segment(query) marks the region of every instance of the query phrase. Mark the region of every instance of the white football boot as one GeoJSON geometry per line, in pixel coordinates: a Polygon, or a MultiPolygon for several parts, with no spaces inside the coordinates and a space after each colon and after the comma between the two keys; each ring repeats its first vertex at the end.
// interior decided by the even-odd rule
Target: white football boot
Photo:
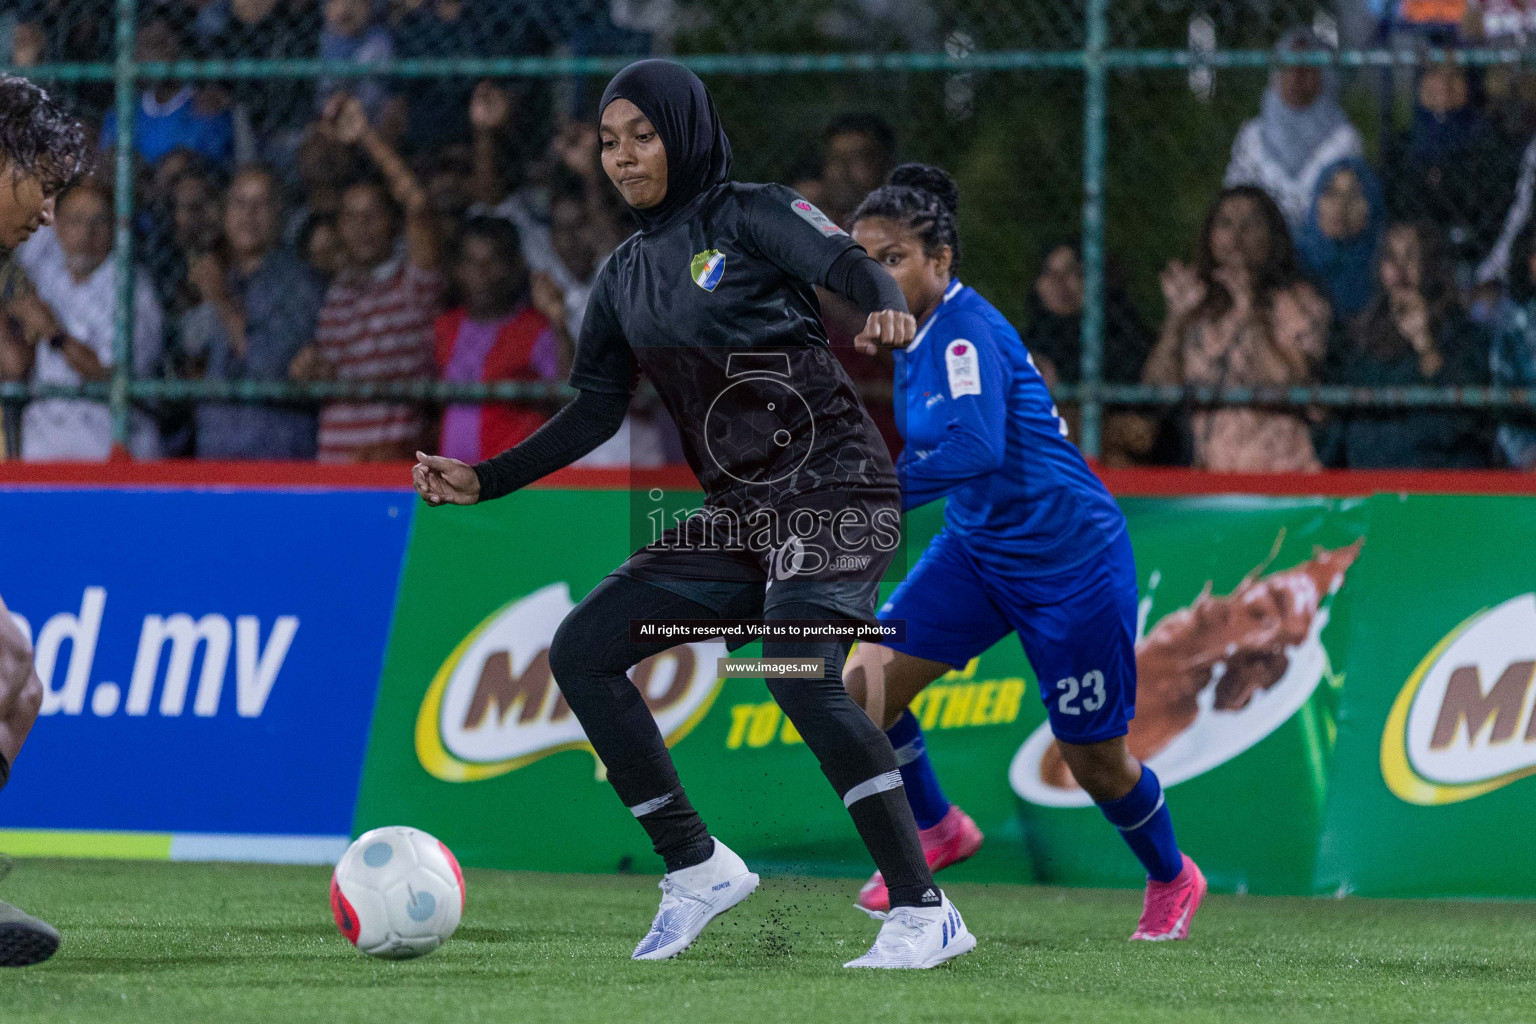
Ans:
{"type": "Polygon", "coordinates": [[[926,969],[973,950],[977,939],[967,928],[957,909],[941,891],[941,901],[938,907],[897,907],[885,913],[865,911],[884,921],[874,944],[866,955],[844,964],[850,968],[926,969]]]}
{"type": "Polygon", "coordinates": [[[659,909],[650,929],[634,950],[632,958],[638,960],[661,960],[674,957],[689,946],[711,920],[746,899],[759,884],[759,876],[748,870],[743,860],[716,838],[712,856],[700,864],[666,874],[659,884],[663,894],[659,909]]]}

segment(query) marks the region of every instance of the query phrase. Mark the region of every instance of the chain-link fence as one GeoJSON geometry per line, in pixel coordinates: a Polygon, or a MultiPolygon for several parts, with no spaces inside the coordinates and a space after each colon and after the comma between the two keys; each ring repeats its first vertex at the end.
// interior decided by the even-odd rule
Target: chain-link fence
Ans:
{"type": "MultiPolygon", "coordinates": [[[[596,166],[595,104],[608,75],[639,55],[677,55],[705,77],[733,137],[739,179],[788,182],[843,219],[897,159],[945,166],[962,187],[963,276],[1013,320],[1052,379],[1084,450],[1116,462],[1181,461],[1234,470],[1370,464],[1373,450],[1413,465],[1530,464],[1536,340],[1528,219],[1536,170],[1535,4],[1520,0],[1211,0],[1195,4],[1156,0],[795,0],[767,6],[712,0],[116,0],[21,0],[0,13],[0,60],[67,97],[98,135],[106,190],[75,203],[57,253],[31,254],[57,297],[113,305],[89,318],[57,310],[69,331],[109,330],[100,373],[44,373],[41,356],[25,378],[1,384],[14,436],[27,437],[21,404],[74,394],[109,403],[114,441],[130,446],[139,421],[166,454],[202,453],[200,409],[225,403],[315,415],[315,403],[341,399],[426,403],[413,428],[438,429],[443,403],[489,399],[544,414],[560,399],[567,349],[508,374],[465,362],[443,309],[476,312],[462,273],[467,223],[482,213],[515,222],[534,281],[526,300],[556,326],[574,327],[592,270],[629,228],[596,166]],[[344,204],[354,181],[379,179],[378,218],[409,191],[372,144],[337,128],[336,95],[355,96],[375,138],[426,194],[436,219],[435,290],[420,300],[417,363],[407,372],[348,365],[343,316],[367,315],[368,296],[342,292],[359,256],[344,204]],[[237,222],[253,164],[281,210],[271,240],[331,286],[316,290],[309,334],[277,315],[290,291],[279,274],[254,294],[257,267],[237,222]],[[68,271],[85,259],[80,224],[108,202],[114,220],[109,283],[68,271]],[[234,322],[284,356],[259,369],[230,332],[234,322]],[[301,355],[331,331],[329,373],[301,355]],[[257,330],[258,309],[284,331],[257,330]],[[1255,185],[1268,201],[1224,186],[1255,185]]],[[[416,237],[405,223],[374,255],[414,259],[416,237]]],[[[889,402],[888,367],[862,367],[872,403],[889,402]]],[[[214,431],[276,429],[231,419],[214,431]]]]}

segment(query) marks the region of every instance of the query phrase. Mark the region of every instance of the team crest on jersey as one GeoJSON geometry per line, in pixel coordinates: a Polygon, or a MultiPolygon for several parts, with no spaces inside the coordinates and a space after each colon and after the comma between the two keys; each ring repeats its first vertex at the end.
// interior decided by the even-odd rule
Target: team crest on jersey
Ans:
{"type": "Polygon", "coordinates": [[[828,236],[847,233],[836,224],[814,205],[802,198],[797,198],[790,203],[791,207],[797,215],[819,230],[823,234],[828,236]]]}
{"type": "Polygon", "coordinates": [[[977,358],[974,345],[965,339],[955,339],[948,344],[945,351],[945,359],[950,395],[953,399],[964,395],[979,395],[981,391],[977,358]]]}
{"type": "Polygon", "coordinates": [[[717,250],[710,249],[697,254],[692,258],[690,271],[693,279],[697,285],[707,291],[713,292],[722,278],[726,259],[725,255],[717,250]]]}

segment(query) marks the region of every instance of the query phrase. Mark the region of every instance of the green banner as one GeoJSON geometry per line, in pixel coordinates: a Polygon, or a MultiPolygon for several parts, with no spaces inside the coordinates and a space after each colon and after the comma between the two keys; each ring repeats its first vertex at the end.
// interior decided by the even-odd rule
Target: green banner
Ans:
{"type": "MultiPolygon", "coordinates": [[[[641,828],[624,812],[548,672],[547,651],[563,614],[629,554],[633,510],[628,492],[529,490],[483,507],[418,510],[400,589],[354,824],[357,831],[406,820],[445,839],[467,865],[528,869],[594,871],[660,869],[641,828]]],[[[718,644],[687,644],[638,667],[633,674],[667,738],[691,798],[714,830],[758,864],[851,875],[867,870],[868,859],[840,801],[760,680],[716,680],[715,659],[727,652],[718,644]]],[[[955,795],[988,833],[988,844],[964,870],[974,878],[1028,880],[1031,876],[1007,766],[1022,738],[1045,718],[1018,642],[1010,640],[930,687],[914,705],[955,795]]],[[[912,553],[939,527],[940,511],[921,510],[909,523],[912,553]]],[[[736,654],[758,653],[756,643],[736,654]]]]}
{"type": "MultiPolygon", "coordinates": [[[[1198,860],[1213,885],[1229,891],[1309,892],[1323,816],[1339,686],[1340,623],[1353,590],[1369,510],[1367,502],[1220,497],[1193,499],[1131,499],[1123,501],[1137,555],[1140,608],[1137,712],[1128,741],[1132,752],[1152,766],[1162,780],[1180,841],[1198,860]]],[[[1069,778],[1044,725],[1026,739],[1010,769],[1037,874],[1048,882],[1137,886],[1145,876],[1083,791],[1063,782],[1069,778]]]]}
{"type": "MultiPolygon", "coordinates": [[[[1138,712],[1128,743],[1163,779],[1179,838],[1218,889],[1267,893],[1528,894],[1536,890],[1528,846],[1488,844],[1524,825],[1517,803],[1536,783],[1516,783],[1535,770],[1536,571],[1522,541],[1536,525],[1533,499],[1389,496],[1362,499],[1223,497],[1125,499],[1140,583],[1138,712]]],[[[627,554],[639,509],[628,492],[531,490],[484,507],[418,510],[405,566],[353,829],[408,821],[444,838],[468,865],[547,870],[661,870],[643,832],[621,808],[548,669],[548,647],[564,614],[627,554]]],[[[1012,636],[965,667],[938,680],[913,703],[947,792],[988,834],[980,854],[952,871],[956,879],[1137,886],[1141,869],[1066,770],[1049,734],[1035,676],[1012,636]]],[[[692,799],[711,827],[756,865],[855,876],[872,869],[840,802],[760,681],[715,678],[722,643],[686,644],[639,665],[632,674],[667,739],[692,799]]],[[[941,511],[928,507],[908,517],[909,558],[939,528],[941,511]]]]}
{"type": "Polygon", "coordinates": [[[1357,610],[1348,639],[1352,653],[1317,879],[1320,891],[1402,896],[1536,896],[1536,851],[1530,821],[1536,786],[1536,696],[1536,546],[1536,499],[1503,497],[1392,496],[1376,499],[1368,545],[1380,549],[1354,595],[1357,610]]]}

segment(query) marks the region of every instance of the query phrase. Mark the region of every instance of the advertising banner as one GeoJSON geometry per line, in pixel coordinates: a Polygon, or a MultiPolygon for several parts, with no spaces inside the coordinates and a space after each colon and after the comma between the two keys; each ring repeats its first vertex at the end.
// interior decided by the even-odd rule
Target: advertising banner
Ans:
{"type": "Polygon", "coordinates": [[[404,492],[312,492],[0,489],[0,520],[13,525],[0,552],[0,594],[35,647],[35,667],[45,687],[43,710],[0,802],[0,848],[8,852],[326,861],[345,847],[412,506],[404,492]]]}
{"type": "Polygon", "coordinates": [[[1405,896],[1536,896],[1536,847],[1530,840],[1536,768],[1536,591],[1536,503],[1525,497],[1384,496],[1374,502],[1369,543],[1384,557],[1369,560],[1373,570],[1350,584],[1357,611],[1350,628],[1348,678],[1339,712],[1339,733],[1317,879],[1319,891],[1405,896]]]}
{"type": "MultiPolygon", "coordinates": [[[[17,527],[0,555],[0,593],[33,643],[46,694],[42,717],[0,802],[0,847],[5,853],[328,861],[365,828],[410,823],[440,835],[468,865],[558,871],[661,870],[644,835],[613,793],[549,669],[548,650],[564,615],[631,551],[662,491],[532,489],[482,507],[429,509],[404,490],[91,489],[0,488],[0,514],[17,527]]],[[[1162,778],[1180,841],[1221,891],[1419,896],[1536,896],[1536,856],[1523,838],[1536,772],[1536,500],[1528,497],[1379,494],[1354,498],[1199,496],[1123,498],[1138,568],[1138,711],[1127,742],[1162,778]]],[[[1039,684],[1014,636],[933,683],[913,704],[946,791],[988,835],[981,852],[946,878],[1138,886],[1141,869],[1068,772],[1048,730],[1039,684]]],[[[670,745],[691,797],[712,829],[760,867],[857,876],[871,868],[843,807],[761,680],[717,677],[723,642],[687,643],[639,664],[631,674],[670,745]]],[[[906,566],[941,526],[941,508],[908,516],[906,566]]]]}
{"type": "MultiPolygon", "coordinates": [[[[1230,891],[1309,892],[1328,788],[1328,763],[1333,752],[1335,710],[1343,680],[1342,646],[1347,615],[1369,545],[1361,550],[1371,508],[1362,500],[1213,497],[1123,500],[1136,551],[1140,595],[1137,711],[1128,739],[1129,750],[1152,767],[1162,781],[1181,845],[1193,853],[1213,885],[1230,891]]],[[[1139,885],[1144,876],[1088,797],[1072,780],[1044,724],[1020,745],[1009,769],[1033,863],[1041,880],[1067,884],[1139,885]]]]}
{"type": "MultiPolygon", "coordinates": [[[[406,560],[354,828],[406,820],[441,837],[467,864],[552,870],[606,871],[654,859],[643,833],[620,805],[550,675],[547,655],[556,627],[572,606],[630,553],[630,495],[619,491],[569,492],[530,490],[486,506],[421,511],[406,560]]],[[[723,682],[716,678],[716,659],[727,652],[721,642],[684,645],[638,666],[633,673],[674,752],[695,801],[725,835],[734,821],[751,821],[760,832],[803,792],[841,808],[806,751],[799,750],[802,772],[773,781],[763,801],[763,781],[726,749],[735,704],[768,701],[762,681],[723,682]]],[[[844,845],[829,816],[808,830],[808,834],[844,845]]]]}
{"type": "MultiPolygon", "coordinates": [[[[469,863],[490,866],[603,871],[626,865],[656,869],[645,835],[623,812],[550,676],[546,654],[557,625],[575,602],[628,554],[628,494],[529,491],[493,505],[419,516],[408,556],[354,831],[405,820],[440,834],[469,863]]],[[[1141,702],[1131,746],[1165,777],[1181,833],[1218,885],[1260,891],[1309,891],[1322,820],[1340,674],[1329,654],[1338,632],[1330,627],[1365,531],[1368,501],[1322,499],[1193,498],[1127,500],[1142,589],[1141,702]]],[[[981,854],[956,872],[965,878],[1135,885],[1138,867],[1070,776],[1052,745],[1036,681],[1016,639],[1011,636],[965,667],[938,680],[913,704],[947,791],[990,836],[981,854]]],[[[714,678],[718,644],[694,644],[637,667],[634,675],[670,744],[691,798],[713,829],[756,862],[835,872],[859,871],[868,858],[819,768],[759,681],[714,678]]],[[[940,510],[922,509],[908,519],[908,548],[914,555],[940,526],[940,510]]]]}

